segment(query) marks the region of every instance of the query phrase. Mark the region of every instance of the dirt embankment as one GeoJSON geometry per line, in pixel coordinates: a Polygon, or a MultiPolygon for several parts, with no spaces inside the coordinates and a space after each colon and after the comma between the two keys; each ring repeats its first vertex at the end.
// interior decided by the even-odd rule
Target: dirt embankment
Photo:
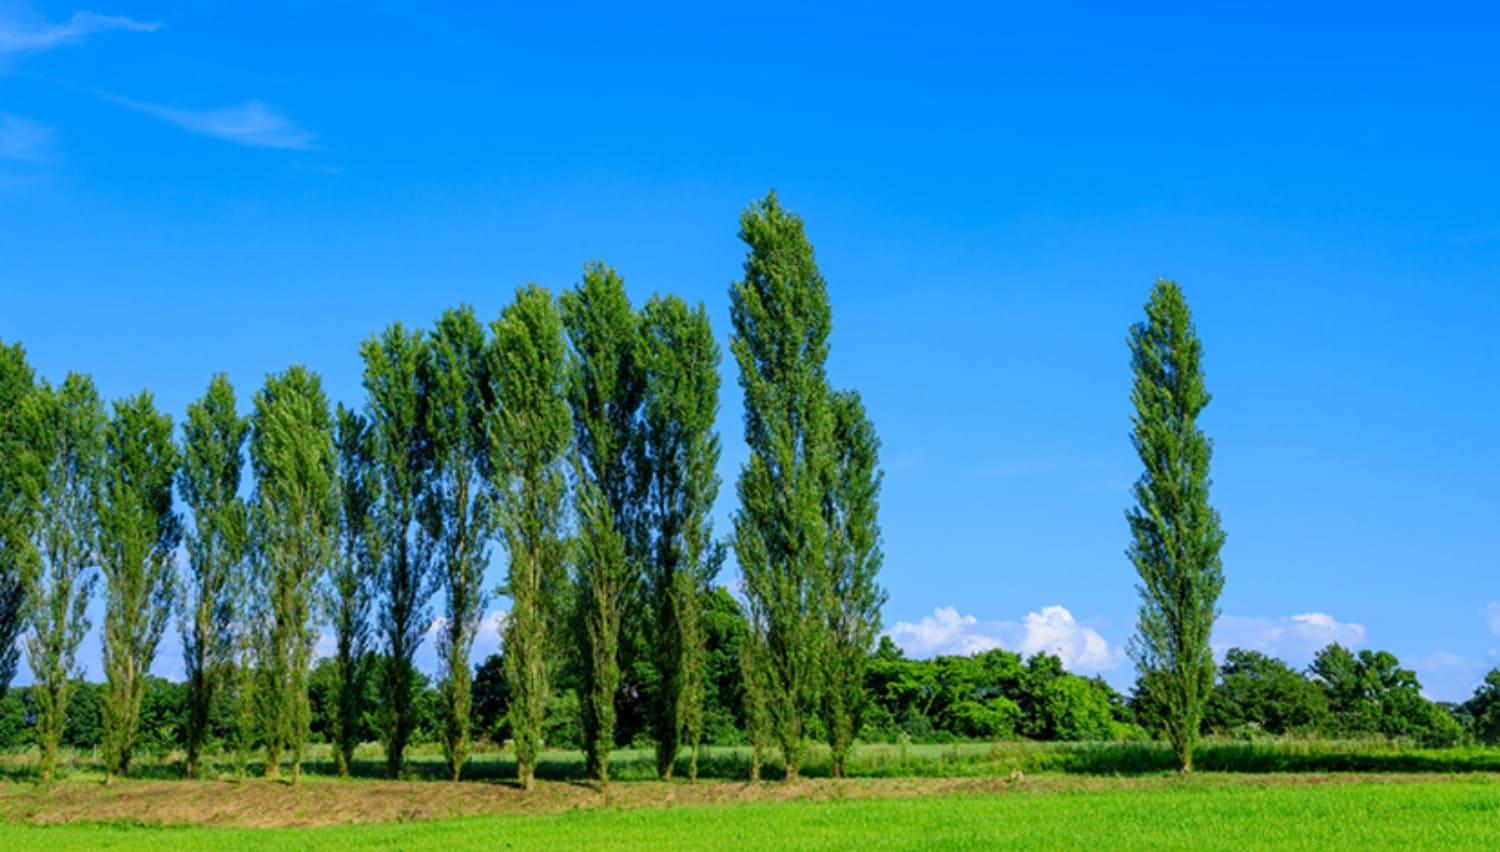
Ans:
{"type": "Polygon", "coordinates": [[[47,788],[0,782],[0,819],[36,823],[121,820],[157,825],[209,825],[251,827],[322,826],[438,819],[489,814],[543,814],[595,808],[658,808],[742,803],[940,795],[1006,795],[1172,787],[1181,785],[1256,786],[1368,782],[1391,783],[1449,781],[1450,775],[1201,775],[1191,777],[1149,776],[1126,778],[1051,776],[968,779],[895,778],[830,780],[817,778],[792,784],[703,781],[696,783],[616,782],[604,793],[584,783],[541,782],[530,792],[509,784],[489,782],[412,782],[309,780],[295,786],[279,781],[122,781],[109,785],[93,782],[65,782],[47,788]]]}

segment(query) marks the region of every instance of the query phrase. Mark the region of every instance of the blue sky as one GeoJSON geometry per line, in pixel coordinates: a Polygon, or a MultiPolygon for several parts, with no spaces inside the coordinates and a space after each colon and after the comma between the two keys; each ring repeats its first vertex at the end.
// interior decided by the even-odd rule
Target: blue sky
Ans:
{"type": "MultiPolygon", "coordinates": [[[[1213,402],[1202,422],[1216,442],[1214,499],[1228,532],[1219,644],[1258,647],[1301,665],[1327,640],[1396,652],[1437,699],[1463,699],[1500,657],[1500,355],[1500,114],[1495,9],[1482,5],[1261,4],[1045,5],[1009,10],[944,4],[868,5],[858,14],[800,4],[548,6],[501,13],[462,4],[0,3],[0,339],[23,341],[42,375],[89,371],[109,399],[149,387],[178,419],[216,370],[228,371],[245,402],[266,373],[302,361],[321,372],[334,399],[360,401],[357,342],[393,320],[420,325],[461,301],[492,318],[521,282],[570,287],[594,257],[617,266],[637,299],[662,290],[703,302],[727,342],[729,284],[740,272],[737,213],[772,186],[805,219],[833,300],[832,379],[862,392],[884,442],[885,625],[914,654],[992,647],[1059,650],[1071,666],[1127,687],[1136,599],[1124,517],[1137,467],[1129,446],[1127,333],[1157,275],[1181,281],[1196,314],[1213,402]]],[[[737,386],[725,365],[722,531],[744,453],[737,386]]],[[[176,642],[167,642],[156,670],[179,672],[176,642]]],[[[96,640],[81,655],[98,672],[96,640]]]]}

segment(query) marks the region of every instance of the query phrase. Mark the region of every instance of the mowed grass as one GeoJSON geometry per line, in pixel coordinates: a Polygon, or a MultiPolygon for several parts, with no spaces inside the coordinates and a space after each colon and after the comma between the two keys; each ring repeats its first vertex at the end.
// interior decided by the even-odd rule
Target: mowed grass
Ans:
{"type": "Polygon", "coordinates": [[[545,849],[727,849],[772,848],[826,849],[1155,848],[1500,848],[1500,783],[1478,778],[1391,783],[1378,780],[1305,784],[1228,784],[1205,777],[1141,788],[1131,779],[1109,780],[1089,789],[1025,791],[916,798],[809,801],[667,808],[597,809],[542,815],[506,815],[392,824],[296,829],[155,828],[114,824],[2,825],[0,835],[19,849],[336,849],[348,847],[402,849],[528,848],[545,849]]]}

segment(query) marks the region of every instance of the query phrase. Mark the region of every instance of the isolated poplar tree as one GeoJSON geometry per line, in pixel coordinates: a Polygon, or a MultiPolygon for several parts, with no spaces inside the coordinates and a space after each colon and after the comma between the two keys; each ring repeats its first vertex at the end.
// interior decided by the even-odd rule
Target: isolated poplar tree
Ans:
{"type": "Polygon", "coordinates": [[[337,555],[331,566],[325,606],[335,635],[335,692],[332,710],[332,735],[337,775],[347,778],[355,749],[360,743],[359,731],[369,673],[370,614],[376,565],[381,554],[372,513],[379,495],[379,479],[373,463],[373,441],[366,419],[339,403],[334,418],[337,493],[339,502],[337,555]]]}
{"type": "Polygon", "coordinates": [[[432,592],[431,547],[421,523],[421,502],[427,487],[431,458],[421,378],[425,344],[421,331],[408,331],[399,322],[363,342],[360,351],[365,364],[363,381],[367,396],[367,412],[374,443],[374,462],[381,479],[380,499],[376,509],[376,529],[382,546],[378,582],[383,593],[378,619],[386,656],[380,669],[379,725],[386,756],[386,777],[398,778],[404,764],[405,749],[417,723],[415,652],[429,623],[428,603],[432,592]]]}
{"type": "Polygon", "coordinates": [[[246,508],[239,495],[245,441],[249,430],[248,420],[237,414],[234,389],[224,374],[214,376],[204,397],[188,406],[181,442],[177,487],[192,523],[185,536],[187,556],[179,628],[182,637],[186,696],[183,727],[187,777],[198,777],[200,756],[208,733],[211,712],[232,662],[238,611],[234,594],[235,584],[243,579],[248,533],[246,508]]]}
{"type": "Polygon", "coordinates": [[[732,350],[739,368],[749,459],[741,468],[733,540],[754,625],[763,626],[764,667],[772,726],[784,753],[788,781],[797,779],[805,743],[804,715],[815,709],[823,649],[821,607],[828,566],[824,506],[832,422],[825,368],[831,317],[825,282],[818,270],[800,218],[783,210],[773,192],[742,214],[740,237],[749,248],[742,279],[731,287],[732,350]]]}
{"type": "Polygon", "coordinates": [[[879,492],[882,479],[878,458],[879,440],[857,392],[842,391],[832,396],[834,461],[825,498],[830,574],[823,601],[824,635],[822,707],[824,725],[830,747],[834,777],[843,777],[865,699],[864,671],[880,627],[880,611],[887,597],[876,581],[883,560],[878,519],[879,492]]]}
{"type": "Polygon", "coordinates": [[[173,481],[178,467],[171,416],[157,411],[150,393],[144,392],[116,403],[106,430],[100,523],[99,562],[105,582],[105,606],[102,639],[106,685],[102,724],[106,777],[127,774],[137,734],[148,673],[176,600],[175,551],[182,537],[181,519],[173,510],[173,481]]]}
{"type": "Polygon", "coordinates": [[[643,471],[647,481],[646,518],[650,547],[645,574],[651,624],[648,639],[660,680],[651,715],[657,744],[657,766],[660,777],[670,778],[680,742],[685,738],[691,751],[690,776],[696,780],[698,752],[703,732],[706,648],[701,601],[709,592],[722,560],[722,549],[713,545],[711,513],[721,483],[716,471],[721,449],[714,426],[718,410],[720,352],[702,304],[692,310],[677,296],[651,298],[643,308],[636,357],[645,380],[644,412],[645,428],[643,471]]]}
{"type": "Polygon", "coordinates": [[[532,789],[546,703],[566,596],[565,546],[562,527],[566,494],[563,465],[572,435],[566,397],[566,354],[560,318],[550,292],[533,284],[520,289],[494,325],[488,368],[497,398],[489,430],[499,525],[507,548],[508,568],[505,589],[513,603],[504,634],[504,666],[510,692],[509,715],[517,757],[519,780],[526,789],[532,789]]]}
{"type": "Polygon", "coordinates": [[[642,479],[638,469],[643,383],[635,352],[637,318],[618,273],[598,262],[587,265],[582,284],[560,296],[560,312],[570,348],[566,386],[575,437],[573,466],[577,482],[578,535],[576,557],[575,646],[579,656],[580,692],[586,763],[589,775],[604,785],[609,782],[608,759],[614,744],[616,720],[615,698],[622,678],[619,659],[622,618],[640,571],[642,479]]]}
{"type": "Polygon", "coordinates": [[[293,782],[298,780],[309,726],[308,673],[314,642],[314,598],[321,575],[336,553],[338,511],[332,426],[329,406],[318,376],[299,365],[269,377],[255,396],[250,447],[256,485],[253,519],[260,611],[255,617],[262,630],[257,654],[261,724],[266,746],[266,776],[278,775],[283,750],[291,757],[293,782]]]}
{"type": "Polygon", "coordinates": [[[437,639],[440,665],[439,689],[443,708],[443,748],[450,779],[458,781],[469,751],[472,708],[472,670],[469,657],[487,604],[484,575],[494,523],[488,484],[489,450],[486,428],[494,397],[485,370],[486,331],[470,306],[444,311],[428,340],[428,354],[425,360],[426,429],[431,441],[432,468],[425,509],[427,534],[434,544],[438,578],[447,607],[437,639]]]}
{"type": "Polygon", "coordinates": [[[1131,326],[1129,341],[1134,375],[1132,443],[1145,469],[1133,488],[1137,505],[1126,513],[1133,538],[1127,553],[1141,577],[1138,633],[1130,648],[1150,695],[1160,703],[1166,733],[1182,772],[1192,771],[1192,750],[1215,676],[1210,637],[1224,580],[1219,552],[1225,539],[1218,513],[1209,505],[1211,442],[1197,426],[1197,418],[1211,398],[1205,386],[1201,365],[1201,347],[1188,306],[1177,283],[1158,279],[1152,290],[1144,321],[1131,326]]]}
{"type": "Polygon", "coordinates": [[[39,568],[40,557],[33,540],[43,479],[34,427],[27,415],[35,388],[34,372],[27,362],[23,347],[18,343],[7,345],[0,341],[0,699],[4,696],[17,671],[20,637],[26,625],[26,604],[39,568]]]}
{"type": "Polygon", "coordinates": [[[36,705],[36,736],[40,751],[40,774],[43,782],[51,782],[73,682],[83,674],[76,661],[76,651],[90,624],[85,612],[98,575],[92,573],[98,547],[98,522],[105,413],[91,378],[72,372],[55,391],[45,380],[29,401],[25,415],[33,425],[45,468],[40,490],[41,508],[34,543],[43,560],[34,591],[25,646],[33,678],[32,695],[36,705]]]}

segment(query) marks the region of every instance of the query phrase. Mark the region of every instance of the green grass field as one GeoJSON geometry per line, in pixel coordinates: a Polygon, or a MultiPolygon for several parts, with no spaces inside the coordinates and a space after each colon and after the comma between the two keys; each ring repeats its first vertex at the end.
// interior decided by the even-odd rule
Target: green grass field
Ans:
{"type": "Polygon", "coordinates": [[[1230,785],[1195,779],[1156,789],[1132,789],[1128,780],[1102,789],[930,797],[620,810],[602,809],[547,815],[515,815],[362,826],[302,829],[157,828],[106,824],[74,824],[58,826],[4,825],[0,833],[19,849],[333,849],[349,847],[419,849],[503,848],[634,849],[800,848],[823,849],[941,848],[950,849],[1099,847],[1103,848],[1500,848],[1500,783],[1479,778],[1390,784],[1375,779],[1345,783],[1230,785]]]}

